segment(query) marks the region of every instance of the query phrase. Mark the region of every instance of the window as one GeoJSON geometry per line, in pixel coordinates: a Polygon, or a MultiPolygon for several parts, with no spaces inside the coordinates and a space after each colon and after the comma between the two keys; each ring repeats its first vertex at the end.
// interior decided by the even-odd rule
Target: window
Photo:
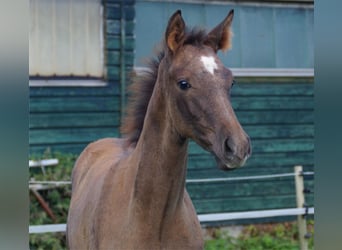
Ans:
{"type": "Polygon", "coordinates": [[[74,78],[104,78],[103,40],[103,30],[102,9],[101,0],[30,0],[30,21],[29,44],[29,70],[30,78],[74,78]]]}

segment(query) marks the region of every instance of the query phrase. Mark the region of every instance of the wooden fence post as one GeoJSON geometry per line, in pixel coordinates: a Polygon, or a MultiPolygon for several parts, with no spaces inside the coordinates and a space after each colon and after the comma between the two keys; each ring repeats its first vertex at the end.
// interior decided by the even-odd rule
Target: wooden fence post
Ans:
{"type": "MultiPolygon", "coordinates": [[[[304,184],[302,172],[303,171],[302,166],[296,166],[294,167],[295,175],[296,196],[297,203],[297,207],[299,208],[303,208],[305,204],[304,189],[304,184]]],[[[308,248],[308,242],[306,237],[307,233],[307,226],[306,219],[304,215],[298,215],[297,218],[299,233],[300,249],[303,250],[307,250],[308,248]]]]}

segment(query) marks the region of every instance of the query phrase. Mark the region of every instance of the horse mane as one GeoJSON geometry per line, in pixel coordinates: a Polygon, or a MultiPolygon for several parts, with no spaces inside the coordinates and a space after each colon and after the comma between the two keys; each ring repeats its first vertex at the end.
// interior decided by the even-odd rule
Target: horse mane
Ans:
{"type": "MultiPolygon", "coordinates": [[[[161,61],[165,55],[165,50],[164,46],[159,46],[159,49],[155,52],[155,56],[148,59],[145,63],[147,67],[137,73],[132,73],[132,83],[128,89],[128,95],[129,93],[127,111],[120,128],[122,135],[128,139],[129,144],[135,143],[139,140],[141,132],[143,128],[145,115],[146,115],[148,105],[157,79],[159,66],[161,61]]],[[[203,45],[207,34],[205,30],[196,27],[186,31],[184,45],[188,44],[199,47],[203,45]]]]}

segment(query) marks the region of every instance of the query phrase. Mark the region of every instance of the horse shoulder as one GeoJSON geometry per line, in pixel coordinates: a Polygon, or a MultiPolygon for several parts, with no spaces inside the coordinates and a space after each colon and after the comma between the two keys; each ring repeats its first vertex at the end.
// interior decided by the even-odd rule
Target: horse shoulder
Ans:
{"type": "MultiPolygon", "coordinates": [[[[72,197],[70,205],[68,220],[68,238],[73,240],[69,246],[71,250],[74,246],[83,247],[96,246],[99,239],[93,234],[99,221],[102,221],[103,214],[96,212],[103,209],[101,204],[107,200],[103,198],[110,192],[104,192],[104,189],[110,189],[112,184],[111,178],[117,176],[119,162],[126,157],[127,153],[125,148],[123,139],[109,138],[105,138],[89,144],[80,155],[75,164],[72,175],[72,197]]],[[[108,200],[103,205],[108,208],[108,200]]]]}

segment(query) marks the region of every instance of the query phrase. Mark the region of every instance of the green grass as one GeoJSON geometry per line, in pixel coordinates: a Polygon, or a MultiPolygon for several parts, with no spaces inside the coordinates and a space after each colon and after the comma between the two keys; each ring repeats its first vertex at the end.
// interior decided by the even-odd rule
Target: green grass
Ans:
{"type": "MultiPolygon", "coordinates": [[[[230,236],[227,231],[219,229],[214,230],[212,234],[212,239],[206,240],[205,243],[205,250],[300,250],[299,243],[297,225],[295,222],[290,223],[286,222],[287,223],[263,224],[246,226],[240,235],[236,238],[230,236]]],[[[312,236],[309,240],[309,249],[314,249],[313,244],[313,235],[314,232],[313,227],[314,223],[312,220],[308,222],[308,230],[312,235],[312,236]]]]}

